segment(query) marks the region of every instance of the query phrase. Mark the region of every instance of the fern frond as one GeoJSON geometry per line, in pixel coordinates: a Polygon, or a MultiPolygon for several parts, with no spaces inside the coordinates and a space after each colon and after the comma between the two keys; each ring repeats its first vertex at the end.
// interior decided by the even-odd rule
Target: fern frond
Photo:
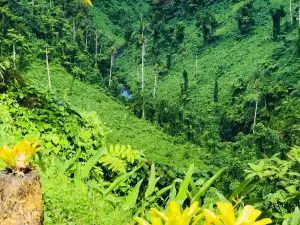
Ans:
{"type": "Polygon", "coordinates": [[[103,166],[107,166],[108,168],[109,169],[113,171],[113,172],[126,173],[127,164],[126,161],[123,160],[117,157],[113,156],[106,155],[100,158],[100,162],[101,162],[103,166]]]}
{"type": "Polygon", "coordinates": [[[118,157],[122,159],[127,161],[127,162],[132,164],[137,161],[139,161],[142,159],[141,154],[137,151],[133,149],[132,148],[130,145],[122,145],[118,144],[116,145],[110,145],[109,150],[107,154],[108,155],[118,157]]]}

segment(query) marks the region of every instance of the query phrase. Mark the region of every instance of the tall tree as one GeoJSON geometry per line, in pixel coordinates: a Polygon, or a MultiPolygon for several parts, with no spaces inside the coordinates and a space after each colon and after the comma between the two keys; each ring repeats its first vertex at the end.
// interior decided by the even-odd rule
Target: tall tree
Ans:
{"type": "Polygon", "coordinates": [[[13,45],[13,69],[16,70],[16,54],[15,45],[13,45]]]}
{"type": "Polygon", "coordinates": [[[243,4],[240,7],[237,12],[236,19],[238,24],[238,28],[241,34],[243,35],[247,34],[251,31],[253,26],[255,23],[253,13],[253,0],[248,0],[250,1],[247,1],[243,4]]]}
{"type": "Polygon", "coordinates": [[[76,32],[75,19],[73,19],[73,42],[77,41],[76,40],[76,32]]]}
{"type": "Polygon", "coordinates": [[[214,33],[217,27],[217,21],[215,17],[211,12],[207,11],[204,13],[200,13],[196,16],[197,20],[196,25],[198,28],[202,29],[202,34],[204,43],[206,44],[212,42],[214,39],[214,33]]]}
{"type": "Polygon", "coordinates": [[[87,50],[88,44],[88,36],[90,35],[88,29],[85,33],[85,50],[87,50]]]}
{"type": "Polygon", "coordinates": [[[99,35],[97,31],[95,33],[95,58],[97,61],[98,53],[98,39],[99,35]]]}
{"type": "Polygon", "coordinates": [[[142,22],[141,39],[141,43],[142,47],[141,54],[142,70],[142,82],[141,84],[142,92],[144,92],[144,65],[146,50],[146,41],[147,41],[145,33],[145,26],[144,22],[142,22]]]}
{"type": "Polygon", "coordinates": [[[218,101],[219,88],[218,81],[218,77],[216,77],[215,80],[214,86],[213,99],[216,104],[218,101]]]}
{"type": "Polygon", "coordinates": [[[48,49],[47,47],[46,49],[46,54],[45,52],[46,56],[46,63],[48,78],[48,87],[50,91],[52,90],[51,83],[51,78],[49,64],[48,49]]]}
{"type": "Polygon", "coordinates": [[[270,10],[273,22],[273,36],[274,40],[276,40],[278,39],[278,35],[281,33],[280,30],[280,22],[281,18],[285,16],[286,14],[284,10],[284,8],[282,5],[278,8],[274,8],[270,10]]]}
{"type": "Polygon", "coordinates": [[[111,86],[112,78],[112,72],[115,58],[114,54],[115,56],[115,48],[113,45],[110,50],[110,67],[109,82],[109,87],[111,86]]]}
{"type": "Polygon", "coordinates": [[[298,15],[299,27],[300,29],[300,0],[299,1],[299,6],[298,15]]]}
{"type": "MultiPolygon", "coordinates": [[[[259,98],[261,83],[259,78],[257,78],[254,83],[255,90],[256,92],[255,107],[254,117],[253,121],[253,125],[257,124],[256,123],[257,116],[258,106],[259,98]]],[[[253,133],[255,132],[253,129],[253,133]]]]}
{"type": "Polygon", "coordinates": [[[198,54],[196,54],[195,59],[195,78],[198,79],[198,54]]]}
{"type": "Polygon", "coordinates": [[[154,67],[154,89],[153,96],[155,100],[156,98],[157,85],[158,73],[158,64],[156,63],[154,67]]]}
{"type": "Polygon", "coordinates": [[[293,24],[293,19],[292,6],[292,0],[290,0],[290,8],[289,6],[290,12],[290,16],[291,24],[293,24]]]}
{"type": "MultiPolygon", "coordinates": [[[[255,125],[257,120],[258,110],[258,106],[260,98],[260,95],[263,83],[262,81],[264,80],[265,72],[263,71],[255,71],[252,76],[248,84],[248,86],[249,88],[249,85],[253,85],[253,87],[255,90],[255,105],[253,121],[253,125],[255,125]]],[[[254,129],[253,132],[254,133],[255,133],[254,129]]]]}
{"type": "Polygon", "coordinates": [[[181,84],[182,94],[186,95],[187,94],[189,82],[188,78],[188,74],[186,70],[184,70],[182,75],[183,77],[183,83],[181,84]]]}
{"type": "MultiPolygon", "coordinates": [[[[149,26],[144,23],[143,20],[142,15],[141,18],[141,23],[139,29],[139,39],[141,46],[141,71],[141,86],[142,98],[144,98],[144,94],[145,82],[144,83],[145,73],[144,69],[146,50],[146,44],[147,42],[146,33],[150,31],[149,26]]],[[[144,103],[143,105],[142,114],[142,118],[146,117],[145,116],[144,103]]],[[[136,35],[138,33],[134,32],[133,32],[132,36],[136,35]]]]}

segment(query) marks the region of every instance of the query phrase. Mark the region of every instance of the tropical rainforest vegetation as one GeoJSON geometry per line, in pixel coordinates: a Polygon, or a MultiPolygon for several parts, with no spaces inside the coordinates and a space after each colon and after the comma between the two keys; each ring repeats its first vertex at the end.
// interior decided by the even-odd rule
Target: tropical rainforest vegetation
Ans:
{"type": "Polygon", "coordinates": [[[41,176],[46,224],[151,224],[155,225],[168,224],[262,225],[267,224],[300,225],[300,183],[300,61],[300,6],[297,0],[98,0],[91,1],[84,0],[0,0],[0,153],[1,167],[17,171],[27,166],[32,155],[37,152],[32,161],[41,176]],[[23,166],[12,160],[20,153],[17,146],[27,146],[30,150],[23,166]]]}

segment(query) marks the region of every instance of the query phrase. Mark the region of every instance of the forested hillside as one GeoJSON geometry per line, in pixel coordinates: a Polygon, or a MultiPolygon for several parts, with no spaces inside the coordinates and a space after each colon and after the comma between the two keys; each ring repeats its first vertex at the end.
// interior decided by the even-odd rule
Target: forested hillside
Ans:
{"type": "Polygon", "coordinates": [[[295,225],[300,224],[299,199],[300,115],[300,6],[298,1],[268,0],[60,0],[53,1],[39,0],[0,0],[0,151],[1,167],[8,169],[1,146],[12,146],[21,140],[39,140],[44,149],[31,161],[41,174],[45,215],[45,224],[137,224],[149,224],[142,217],[156,225],[167,224],[187,224],[262,225],[271,223],[269,219],[254,223],[256,219],[271,218],[274,224],[295,225]],[[250,219],[232,223],[226,222],[229,207],[234,207],[233,216],[246,213],[250,219]],[[263,211],[263,215],[250,218],[249,204],[263,211]],[[165,207],[169,212],[163,215],[156,210],[147,211],[154,207],[162,211],[165,207]],[[222,214],[212,218],[214,211],[202,211],[205,207],[222,214]],[[184,214],[183,209],[190,210],[189,217],[184,214]]]}

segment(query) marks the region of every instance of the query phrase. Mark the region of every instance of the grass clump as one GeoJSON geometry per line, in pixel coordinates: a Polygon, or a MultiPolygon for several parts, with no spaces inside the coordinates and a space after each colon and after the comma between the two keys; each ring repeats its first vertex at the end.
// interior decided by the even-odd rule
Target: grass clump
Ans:
{"type": "Polygon", "coordinates": [[[45,225],[72,224],[82,224],[123,225],[130,220],[130,212],[125,212],[119,207],[114,207],[107,201],[103,200],[100,194],[90,191],[84,193],[79,189],[75,188],[74,184],[71,179],[63,175],[59,175],[52,171],[51,171],[46,174],[41,174],[41,181],[43,188],[43,196],[45,207],[45,225]]]}

